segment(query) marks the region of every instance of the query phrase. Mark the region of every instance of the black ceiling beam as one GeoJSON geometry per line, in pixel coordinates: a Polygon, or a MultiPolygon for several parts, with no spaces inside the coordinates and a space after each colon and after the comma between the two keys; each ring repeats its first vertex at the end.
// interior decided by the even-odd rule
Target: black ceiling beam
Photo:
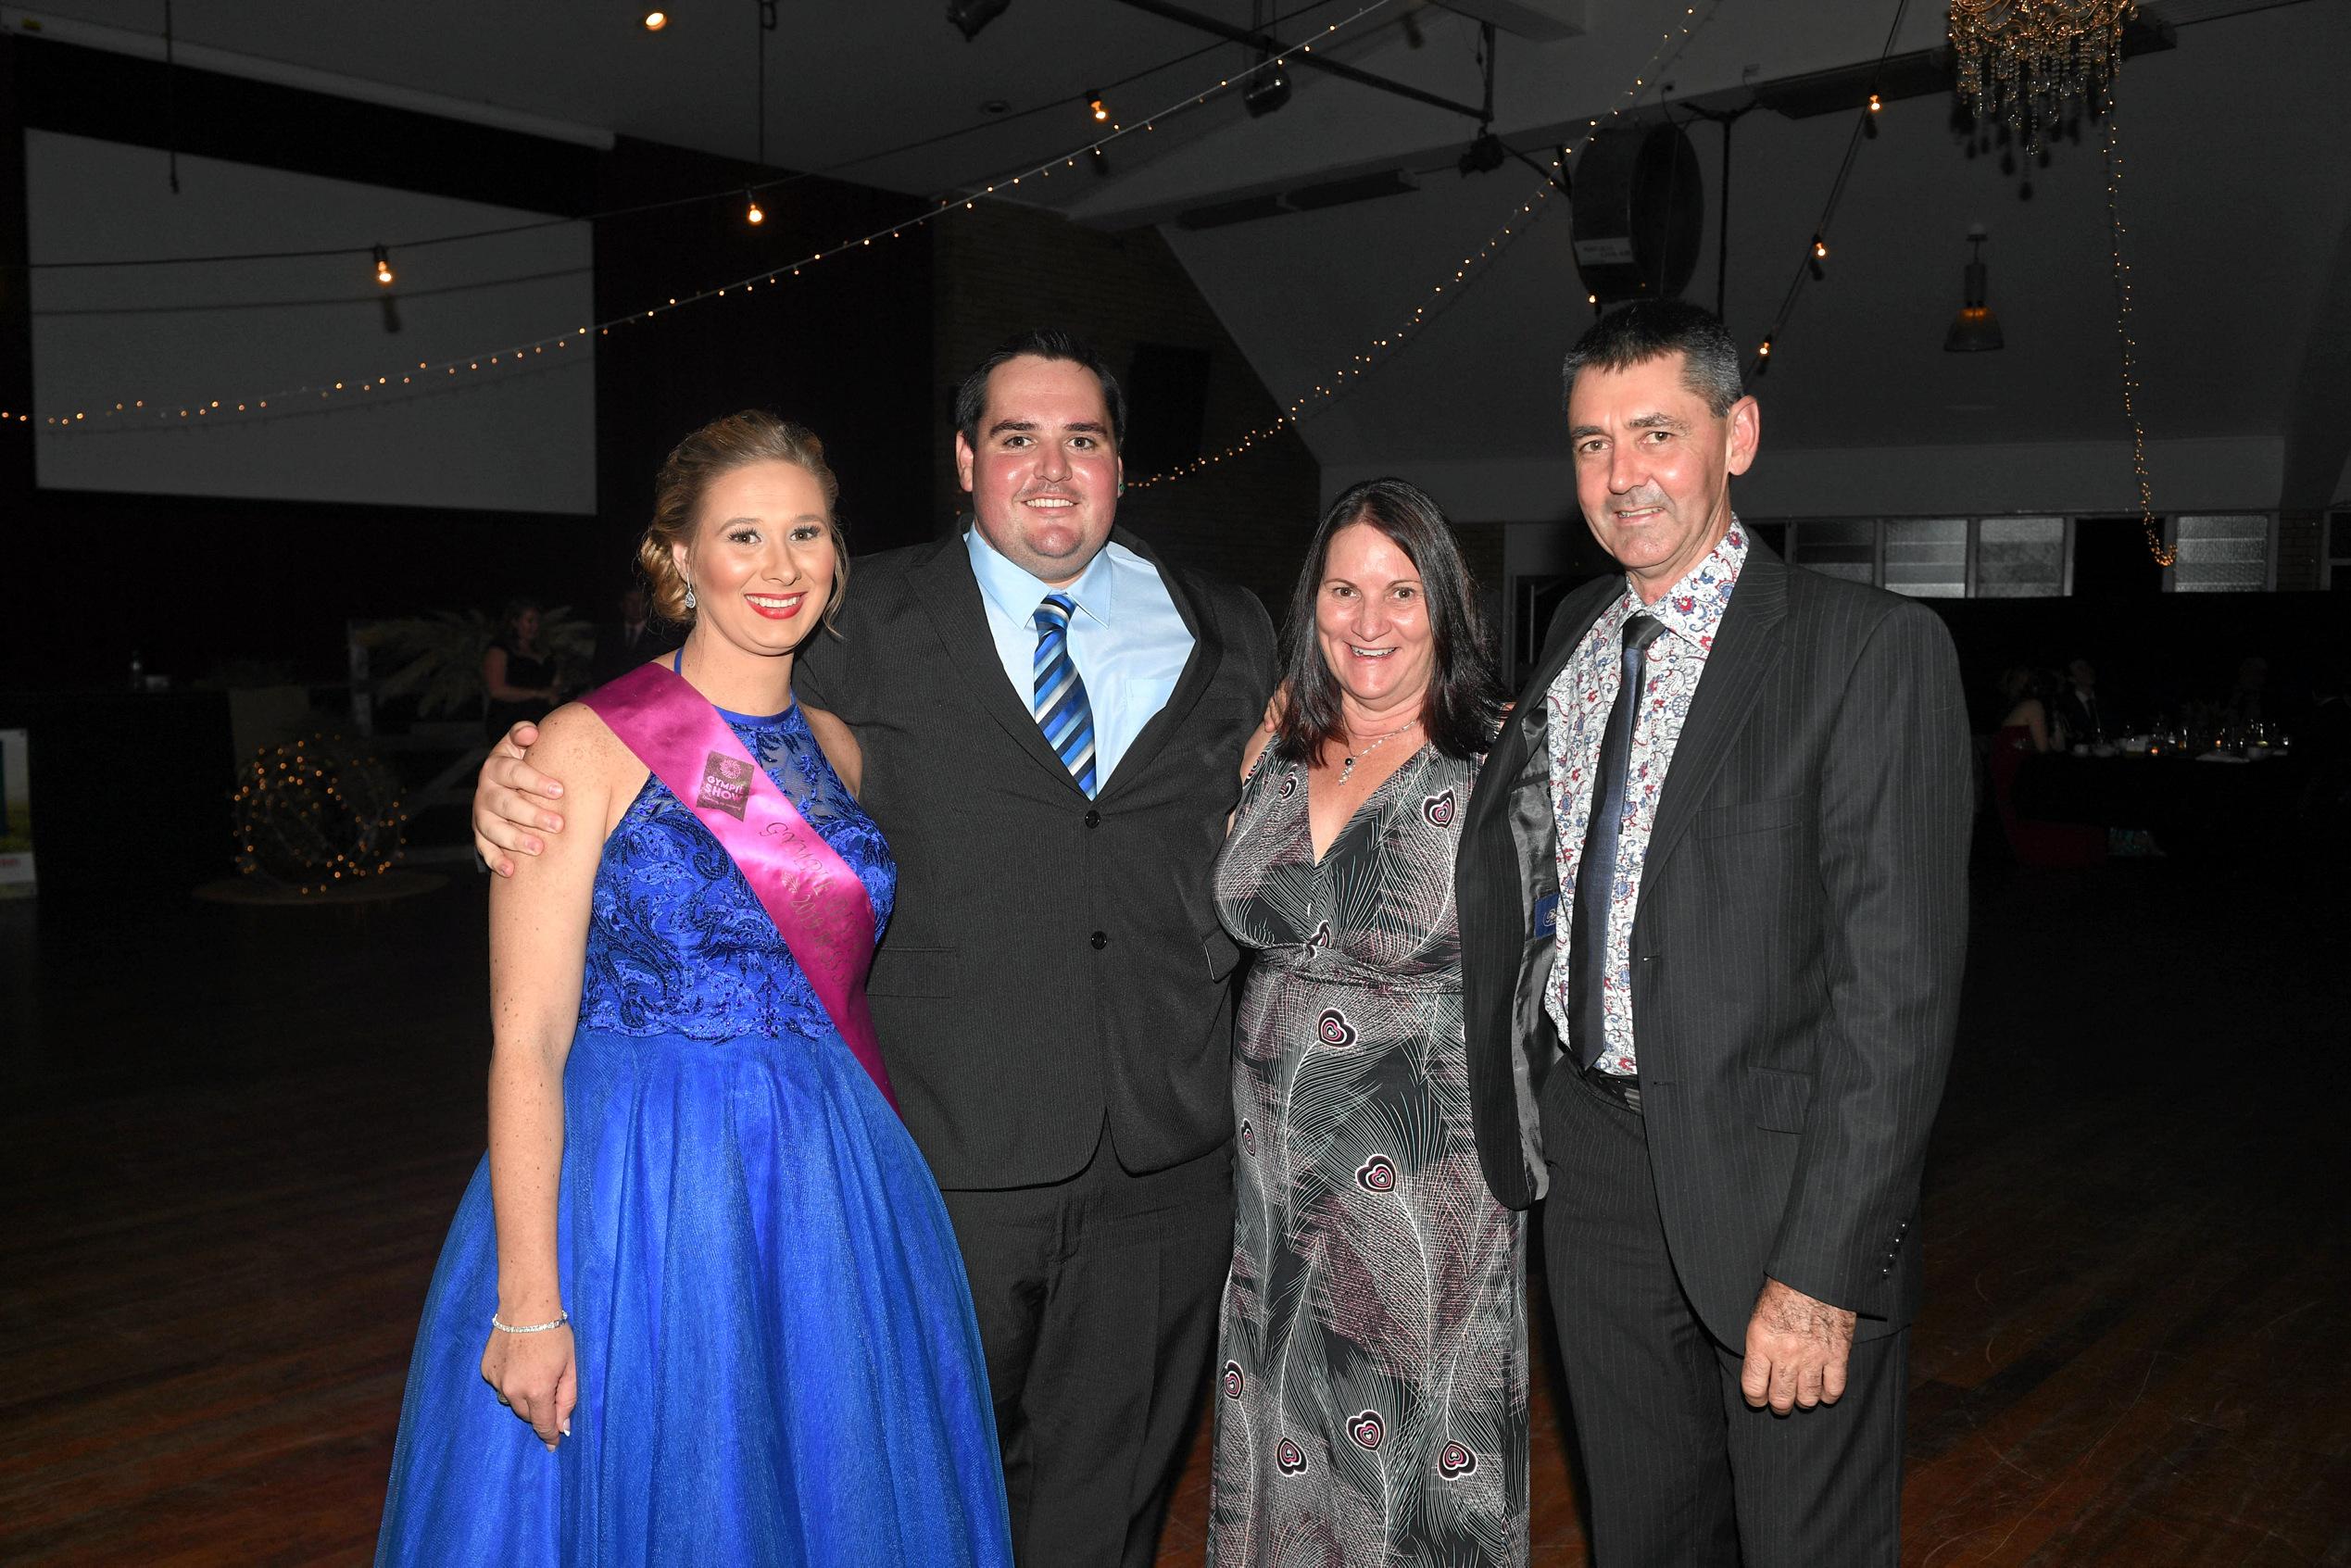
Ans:
{"type": "MultiPolygon", "coordinates": [[[[1752,91],[1754,103],[1792,119],[1854,110],[1865,104],[1873,86],[1885,102],[1955,92],[1954,53],[1946,44],[1891,57],[1881,62],[1866,61],[1828,70],[1754,84],[1752,91]]],[[[2169,24],[2144,17],[2126,25],[2121,37],[2121,56],[2127,57],[2177,47],[2176,31],[2169,24]]]]}
{"type": "MultiPolygon", "coordinates": [[[[1484,123],[1487,118],[1480,109],[1300,48],[1288,56],[1292,65],[1308,67],[1346,81],[1384,91],[1484,123]]],[[[1277,39],[1249,28],[1238,27],[1164,0],[1117,0],[1120,4],[1266,53],[1282,54],[1290,49],[1277,39]]]]}

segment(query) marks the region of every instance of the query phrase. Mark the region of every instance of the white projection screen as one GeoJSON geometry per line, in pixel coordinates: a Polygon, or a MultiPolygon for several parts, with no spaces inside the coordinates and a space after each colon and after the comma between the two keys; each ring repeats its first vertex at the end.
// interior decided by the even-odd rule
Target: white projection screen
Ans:
{"type": "Polygon", "coordinates": [[[162,151],[31,130],[26,139],[31,258],[36,263],[389,245],[395,282],[382,287],[366,255],[159,267],[34,270],[31,295],[37,484],[49,489],[585,514],[595,510],[593,336],[514,360],[515,345],[571,332],[592,320],[592,234],[582,222],[459,244],[407,248],[402,241],[528,223],[546,215],[208,158],[180,157],[180,194],[170,192],[162,151]],[[62,428],[46,420],[83,414],[62,428]]]}

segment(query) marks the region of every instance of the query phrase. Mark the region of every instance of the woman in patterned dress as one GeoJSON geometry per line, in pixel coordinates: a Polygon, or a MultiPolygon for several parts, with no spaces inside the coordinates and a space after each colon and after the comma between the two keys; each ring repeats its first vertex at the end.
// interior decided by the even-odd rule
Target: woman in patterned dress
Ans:
{"type": "Polygon", "coordinates": [[[1234,1079],[1237,1155],[1235,1252],[1224,1304],[1210,1561],[1217,1566],[1522,1564],[1528,1557],[1528,1377],[1522,1218],[1494,1201],[1481,1175],[1470,1125],[1453,883],[1456,829],[1502,707],[1468,574],[1442,511],[1414,486],[1389,478],[1353,487],[1325,516],[1289,612],[1285,691],[1249,749],[1243,789],[1215,879],[1221,921],[1257,957],[1240,1004],[1234,1079]]]}

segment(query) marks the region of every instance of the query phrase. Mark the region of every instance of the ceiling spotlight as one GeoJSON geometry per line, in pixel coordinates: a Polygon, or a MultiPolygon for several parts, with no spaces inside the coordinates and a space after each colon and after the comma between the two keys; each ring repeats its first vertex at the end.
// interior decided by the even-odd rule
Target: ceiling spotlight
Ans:
{"type": "Polygon", "coordinates": [[[1110,116],[1106,104],[1100,91],[1088,88],[1087,92],[1087,104],[1092,117],[1097,122],[1108,122],[1110,116]]]}
{"type": "Polygon", "coordinates": [[[1980,259],[1980,247],[1988,236],[1981,227],[1971,230],[1968,238],[1972,252],[1964,272],[1963,305],[1949,328],[1943,346],[1946,352],[1962,353],[2001,350],[2005,345],[2001,326],[1987,304],[1986,264],[1980,259]]]}
{"type": "Polygon", "coordinates": [[[666,27],[670,19],[666,11],[659,9],[651,9],[644,12],[641,19],[643,28],[649,32],[658,32],[666,27]]]}
{"type": "Polygon", "coordinates": [[[1261,56],[1259,68],[1243,95],[1244,106],[1251,118],[1262,117],[1278,110],[1289,101],[1291,90],[1286,68],[1268,48],[1261,56]]]}
{"type": "Polygon", "coordinates": [[[378,245],[372,247],[372,257],[375,280],[381,285],[389,287],[395,281],[395,273],[389,262],[386,247],[378,245]]]}
{"type": "Polygon", "coordinates": [[[1457,168],[1464,176],[1490,172],[1502,167],[1509,157],[1509,151],[1500,138],[1488,132],[1482,132],[1460,157],[1457,168]]]}
{"type": "Polygon", "coordinates": [[[973,40],[991,22],[1008,8],[1011,0],[949,0],[946,9],[947,19],[962,32],[967,43],[973,40]]]}

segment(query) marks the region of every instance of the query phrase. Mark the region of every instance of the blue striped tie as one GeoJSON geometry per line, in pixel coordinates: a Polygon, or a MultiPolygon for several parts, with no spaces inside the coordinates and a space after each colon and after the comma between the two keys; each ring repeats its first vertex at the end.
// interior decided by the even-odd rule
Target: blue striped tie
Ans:
{"type": "Polygon", "coordinates": [[[1068,631],[1075,602],[1065,594],[1047,595],[1033,617],[1038,638],[1034,662],[1033,709],[1044,736],[1087,797],[1093,797],[1097,789],[1094,721],[1085,686],[1068,652],[1068,631]]]}

